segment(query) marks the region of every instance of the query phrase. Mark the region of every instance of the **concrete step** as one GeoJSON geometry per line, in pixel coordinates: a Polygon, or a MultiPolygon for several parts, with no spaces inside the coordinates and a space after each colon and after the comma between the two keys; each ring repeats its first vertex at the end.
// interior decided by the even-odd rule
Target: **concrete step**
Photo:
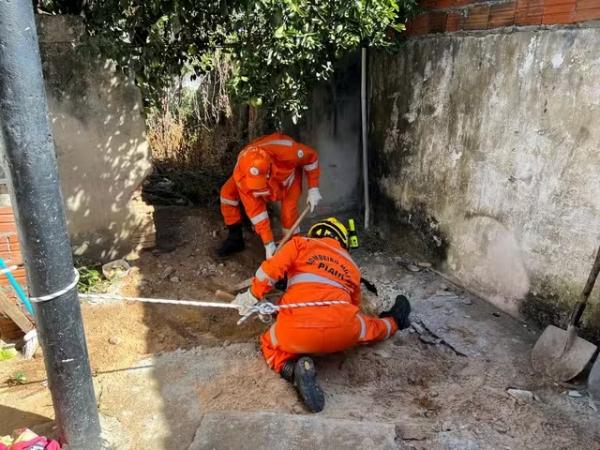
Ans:
{"type": "Polygon", "coordinates": [[[396,432],[393,424],[323,418],[318,415],[296,415],[281,413],[253,412],[213,412],[205,414],[189,450],[251,449],[288,450],[308,450],[331,449],[339,450],[372,449],[383,449],[388,450],[401,448],[401,444],[396,442],[396,432]]]}

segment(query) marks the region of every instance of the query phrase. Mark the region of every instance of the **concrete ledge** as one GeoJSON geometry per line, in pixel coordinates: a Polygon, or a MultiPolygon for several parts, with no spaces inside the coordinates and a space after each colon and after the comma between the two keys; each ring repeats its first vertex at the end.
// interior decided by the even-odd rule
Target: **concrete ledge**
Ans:
{"type": "Polygon", "coordinates": [[[226,449],[312,450],[323,449],[349,450],[360,449],[398,449],[401,445],[395,442],[395,425],[375,422],[364,422],[323,418],[318,415],[295,415],[280,413],[252,412],[212,412],[204,416],[189,450],[226,449]]]}

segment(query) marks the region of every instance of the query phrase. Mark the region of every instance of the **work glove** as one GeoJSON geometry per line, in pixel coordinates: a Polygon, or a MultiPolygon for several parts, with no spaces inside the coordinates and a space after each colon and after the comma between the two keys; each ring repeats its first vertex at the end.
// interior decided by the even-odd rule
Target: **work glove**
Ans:
{"type": "Polygon", "coordinates": [[[250,289],[242,293],[238,294],[235,298],[231,303],[239,306],[239,315],[244,316],[250,312],[251,307],[255,305],[259,301],[252,293],[250,289]]]}
{"type": "Polygon", "coordinates": [[[265,247],[266,258],[264,259],[270,259],[275,253],[277,248],[274,242],[272,241],[263,246],[265,247]]]}
{"type": "Polygon", "coordinates": [[[310,207],[310,212],[313,213],[315,208],[318,204],[322,198],[320,191],[318,187],[312,187],[314,188],[309,188],[307,195],[307,203],[310,207]]]}

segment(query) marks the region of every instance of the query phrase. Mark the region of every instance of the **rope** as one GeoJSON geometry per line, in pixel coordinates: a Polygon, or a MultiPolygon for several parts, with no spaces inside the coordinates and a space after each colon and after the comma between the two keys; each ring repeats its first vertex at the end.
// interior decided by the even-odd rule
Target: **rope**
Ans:
{"type": "MultiPolygon", "coordinates": [[[[239,310],[241,306],[230,303],[213,302],[196,300],[177,300],[156,298],[134,297],[127,297],[111,294],[85,294],[81,293],[78,295],[82,298],[112,299],[124,301],[134,301],[146,303],[161,304],[166,304],[183,306],[204,307],[210,307],[230,309],[235,309],[239,310]]],[[[277,305],[266,301],[262,301],[250,307],[247,314],[243,315],[237,323],[239,325],[246,321],[250,317],[256,313],[264,323],[271,320],[271,315],[276,313],[281,309],[289,309],[307,307],[329,306],[331,305],[346,304],[349,302],[337,300],[322,301],[277,305]]]]}
{"type": "Polygon", "coordinates": [[[18,269],[20,267],[16,265],[13,265],[1,270],[0,269],[0,274],[5,274],[9,272],[12,272],[18,269]]]}
{"type": "Polygon", "coordinates": [[[79,273],[76,269],[72,269],[74,270],[74,279],[70,284],[63,288],[59,290],[49,294],[43,296],[35,297],[29,297],[29,301],[36,303],[48,301],[52,300],[68,292],[77,286],[79,279],[79,273]]]}
{"type": "Polygon", "coordinates": [[[232,309],[239,309],[239,306],[234,304],[228,303],[214,302],[195,300],[177,300],[157,298],[131,297],[127,297],[110,294],[88,294],[80,293],[78,297],[92,299],[92,298],[103,299],[111,299],[125,301],[133,301],[158,304],[168,304],[184,306],[205,307],[210,307],[232,309]]]}

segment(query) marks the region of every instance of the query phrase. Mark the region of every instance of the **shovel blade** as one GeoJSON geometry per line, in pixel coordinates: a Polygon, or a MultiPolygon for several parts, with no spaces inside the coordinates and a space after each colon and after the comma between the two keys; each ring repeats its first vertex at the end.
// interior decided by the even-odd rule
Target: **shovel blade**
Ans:
{"type": "Polygon", "coordinates": [[[562,381],[567,381],[578,375],[586,366],[596,352],[597,347],[593,344],[575,335],[571,347],[564,348],[568,338],[568,332],[550,324],[544,331],[533,348],[531,355],[531,360],[533,368],[538,372],[546,375],[555,380],[562,381]]]}
{"type": "Polygon", "coordinates": [[[592,399],[596,405],[600,406],[600,358],[597,358],[591,369],[590,374],[588,379],[587,388],[590,395],[592,399]]]}

